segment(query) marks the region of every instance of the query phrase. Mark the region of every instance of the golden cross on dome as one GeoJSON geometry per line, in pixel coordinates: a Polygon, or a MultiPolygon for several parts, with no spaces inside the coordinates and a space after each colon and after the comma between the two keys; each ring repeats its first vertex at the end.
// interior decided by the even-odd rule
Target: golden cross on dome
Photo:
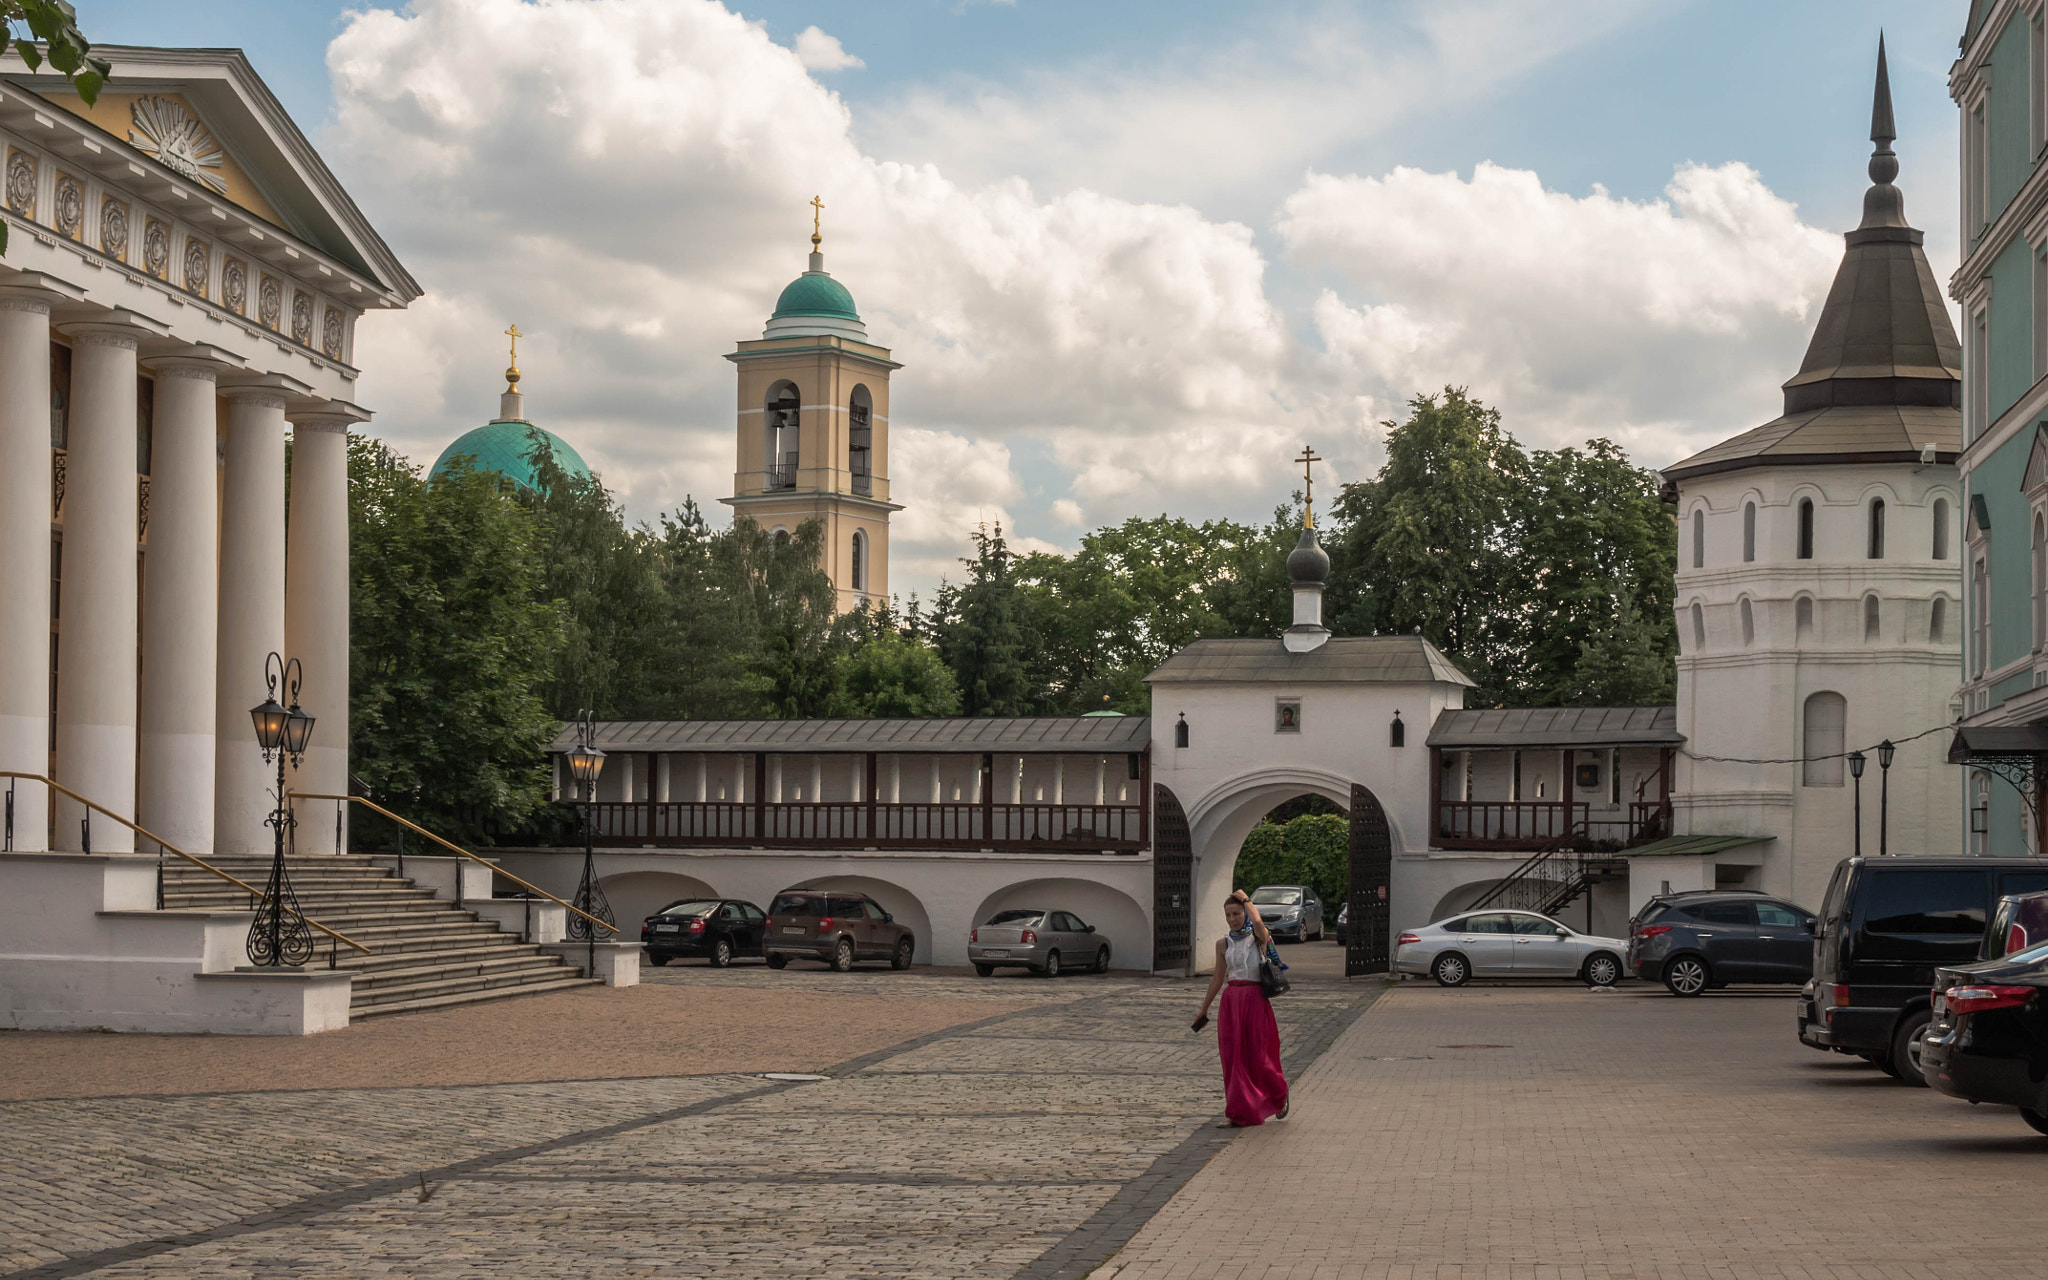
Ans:
{"type": "Polygon", "coordinates": [[[815,196],[810,203],[814,210],[814,230],[811,238],[814,252],[821,248],[821,214],[823,206],[821,196],[815,196]]]}
{"type": "Polygon", "coordinates": [[[1305,445],[1299,459],[1303,463],[1306,488],[1304,514],[1304,528],[1313,528],[1313,484],[1312,465],[1324,460],[1313,453],[1312,447],[1305,445]]]}
{"type": "Polygon", "coordinates": [[[516,365],[516,351],[517,339],[522,335],[515,323],[503,331],[510,339],[510,351],[509,364],[506,374],[509,391],[515,390],[520,378],[516,365]]]}

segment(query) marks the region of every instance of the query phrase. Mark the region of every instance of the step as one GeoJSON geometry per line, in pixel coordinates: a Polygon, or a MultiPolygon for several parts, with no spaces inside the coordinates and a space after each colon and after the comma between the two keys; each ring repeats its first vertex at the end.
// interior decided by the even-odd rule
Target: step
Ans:
{"type": "Polygon", "coordinates": [[[559,975],[565,967],[559,956],[528,956],[495,967],[456,966],[444,971],[432,969],[395,972],[368,978],[354,978],[353,999],[355,1003],[370,1004],[463,990],[477,990],[538,980],[559,975]]]}
{"type": "Polygon", "coordinates": [[[601,985],[600,981],[575,975],[544,983],[477,992],[420,999],[351,1009],[351,1022],[370,1018],[459,1006],[601,985]]]}
{"type": "Polygon", "coordinates": [[[408,1003],[415,1000],[445,996],[474,994],[553,982],[564,976],[580,977],[580,971],[557,963],[539,968],[521,970],[506,974],[424,979],[408,983],[355,991],[350,1004],[353,1011],[393,1003],[408,1003]]]}
{"type": "MultiPolygon", "coordinates": [[[[452,900],[441,900],[421,891],[404,891],[366,890],[341,892],[324,890],[310,892],[295,885],[292,892],[302,908],[327,907],[373,907],[391,909],[431,909],[438,906],[453,906],[452,900]]],[[[231,886],[182,888],[166,886],[164,896],[166,903],[216,904],[247,903],[250,895],[231,886]]]]}
{"type": "MultiPolygon", "coordinates": [[[[465,972],[479,972],[523,964],[538,959],[553,959],[552,953],[538,955],[534,949],[523,944],[513,944],[505,947],[464,951],[391,953],[376,957],[374,963],[340,964],[354,975],[358,989],[389,984],[393,979],[409,981],[439,973],[457,976],[465,972]]],[[[359,963],[366,958],[358,956],[359,963]]]]}

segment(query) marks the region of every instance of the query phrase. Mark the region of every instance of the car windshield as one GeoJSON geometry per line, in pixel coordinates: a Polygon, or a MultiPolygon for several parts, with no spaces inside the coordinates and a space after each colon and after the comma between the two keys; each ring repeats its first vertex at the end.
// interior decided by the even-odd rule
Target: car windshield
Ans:
{"type": "Polygon", "coordinates": [[[1293,906],[1301,904],[1302,894],[1300,889],[1263,887],[1254,891],[1250,898],[1253,903],[1261,905],[1293,906]]]}
{"type": "Polygon", "coordinates": [[[823,897],[818,895],[785,893],[776,896],[771,904],[770,915],[804,916],[814,917],[826,914],[823,897]]]}
{"type": "Polygon", "coordinates": [[[985,923],[993,925],[1030,922],[1039,918],[1046,913],[1038,910],[1014,909],[999,912],[985,923]]]}
{"type": "Polygon", "coordinates": [[[716,900],[692,900],[675,903],[661,909],[657,914],[662,916],[695,917],[706,916],[716,911],[721,904],[716,900]]]}

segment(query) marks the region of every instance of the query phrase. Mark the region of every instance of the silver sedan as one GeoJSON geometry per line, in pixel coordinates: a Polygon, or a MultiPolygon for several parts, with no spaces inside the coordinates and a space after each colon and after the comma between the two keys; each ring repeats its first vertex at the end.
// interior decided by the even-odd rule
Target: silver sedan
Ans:
{"type": "Polygon", "coordinates": [[[1496,910],[1471,913],[1402,933],[1397,940],[1394,968],[1399,973],[1432,975],[1440,985],[1456,987],[1473,977],[1578,977],[1592,986],[1610,986],[1624,975],[1625,941],[1579,933],[1549,917],[1526,911],[1496,910]]]}
{"type": "Polygon", "coordinates": [[[1053,909],[1027,908],[1001,910],[971,932],[968,957],[981,977],[991,976],[997,967],[1023,967],[1046,977],[1057,977],[1063,970],[1080,969],[1099,973],[1108,972],[1112,949],[1107,939],[1072,913],[1053,909]]]}

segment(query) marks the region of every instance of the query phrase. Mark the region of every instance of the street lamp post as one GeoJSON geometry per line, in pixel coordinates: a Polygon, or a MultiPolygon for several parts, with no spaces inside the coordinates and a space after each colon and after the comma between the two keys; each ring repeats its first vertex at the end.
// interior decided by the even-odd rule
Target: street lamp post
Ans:
{"type": "Polygon", "coordinates": [[[1888,773],[1891,766],[1896,748],[1888,738],[1878,744],[1877,750],[1881,775],[1880,829],[1880,856],[1888,856],[1888,773]]]}
{"type": "Polygon", "coordinates": [[[1854,856],[1861,857],[1861,825],[1860,780],[1864,772],[1867,757],[1859,750],[1850,752],[1847,759],[1854,786],[1854,856]]]}
{"type": "Polygon", "coordinates": [[[594,873],[594,791],[606,754],[593,746],[594,714],[584,709],[576,716],[577,744],[564,754],[581,796],[585,851],[582,875],[573,905],[583,914],[573,914],[567,923],[567,934],[573,940],[584,940],[587,944],[587,976],[596,977],[594,955],[597,928],[589,917],[594,916],[608,924],[615,924],[612,911],[594,873]]]}
{"type": "Polygon", "coordinates": [[[286,756],[298,768],[307,747],[315,719],[300,708],[299,697],[303,671],[297,658],[287,661],[274,651],[266,658],[266,701],[250,711],[265,763],[275,760],[277,767],[276,806],[266,821],[274,833],[273,863],[263,899],[247,936],[246,953],[253,964],[262,967],[298,967],[311,958],[313,948],[312,931],[298,907],[285,865],[288,834],[296,829],[296,819],[285,800],[286,756]],[[288,708],[277,701],[281,688],[290,703],[288,708]]]}

